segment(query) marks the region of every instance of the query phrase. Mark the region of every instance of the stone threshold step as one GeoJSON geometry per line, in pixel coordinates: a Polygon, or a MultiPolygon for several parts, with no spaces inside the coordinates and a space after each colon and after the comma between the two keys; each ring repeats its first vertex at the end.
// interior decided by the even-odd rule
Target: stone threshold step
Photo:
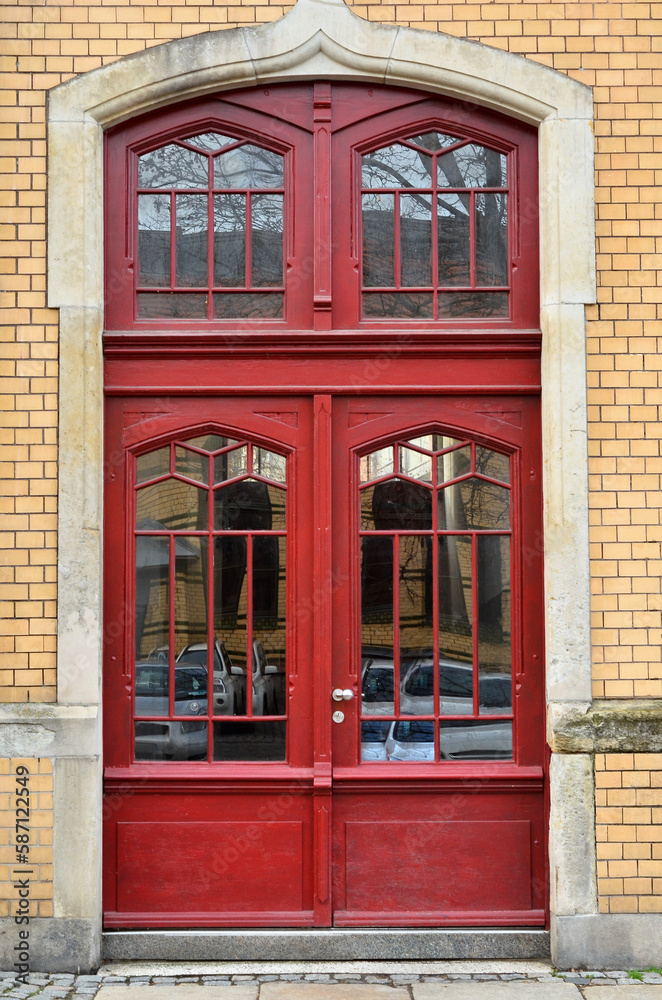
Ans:
{"type": "Polygon", "coordinates": [[[455,929],[419,928],[331,928],[299,929],[267,928],[253,929],[239,928],[201,929],[190,930],[121,930],[104,932],[102,938],[102,960],[107,961],[351,961],[364,960],[371,961],[501,959],[548,959],[550,954],[549,932],[540,929],[488,928],[455,929]]]}

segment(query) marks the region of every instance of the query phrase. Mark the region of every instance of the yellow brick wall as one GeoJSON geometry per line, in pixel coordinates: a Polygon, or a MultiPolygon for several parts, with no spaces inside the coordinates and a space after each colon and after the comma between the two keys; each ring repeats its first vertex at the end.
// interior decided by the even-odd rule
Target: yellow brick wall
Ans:
{"type": "Polygon", "coordinates": [[[49,758],[4,759],[0,759],[0,917],[23,915],[34,917],[48,917],[53,915],[53,763],[49,758]],[[27,888],[28,896],[20,901],[17,880],[29,881],[27,888]],[[29,818],[24,815],[26,792],[29,800],[29,818]],[[29,863],[17,863],[19,858],[25,857],[29,863]],[[27,845],[28,851],[16,850],[27,845]],[[22,828],[28,826],[27,834],[22,828]]]}
{"type": "Polygon", "coordinates": [[[662,753],[650,754],[596,754],[596,817],[598,880],[601,913],[662,912],[662,753]]]}

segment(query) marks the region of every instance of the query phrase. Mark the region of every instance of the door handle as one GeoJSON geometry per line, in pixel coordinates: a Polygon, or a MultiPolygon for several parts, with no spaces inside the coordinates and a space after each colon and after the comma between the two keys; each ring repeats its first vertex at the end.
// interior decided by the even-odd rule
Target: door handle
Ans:
{"type": "Polygon", "coordinates": [[[337,688],[332,691],[332,697],[334,701],[351,701],[354,697],[354,692],[350,689],[343,689],[337,688]]]}

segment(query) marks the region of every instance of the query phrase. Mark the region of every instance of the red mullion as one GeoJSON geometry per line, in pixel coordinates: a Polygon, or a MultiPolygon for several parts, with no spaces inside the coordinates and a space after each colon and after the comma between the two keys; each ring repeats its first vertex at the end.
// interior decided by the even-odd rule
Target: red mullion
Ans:
{"type": "Polygon", "coordinates": [[[401,287],[401,258],[400,235],[400,191],[395,189],[394,194],[394,288],[399,290],[401,287]]]}
{"type": "Polygon", "coordinates": [[[479,666],[478,601],[477,558],[477,532],[471,532],[472,561],[472,647],[473,669],[473,714],[476,718],[479,714],[479,687],[480,673],[479,666]]]}
{"type": "Polygon", "coordinates": [[[394,714],[397,719],[400,715],[400,635],[399,612],[400,608],[399,593],[399,534],[392,534],[393,540],[393,565],[392,569],[393,581],[393,649],[394,671],[394,714]]]}
{"type": "MultiPolygon", "coordinates": [[[[215,267],[214,238],[215,230],[214,226],[215,210],[214,193],[209,189],[207,193],[208,203],[208,226],[207,249],[208,255],[207,312],[207,319],[213,319],[214,313],[213,295],[211,290],[214,286],[214,271],[215,267]]],[[[211,178],[211,183],[213,188],[213,174],[214,166],[212,158],[208,156],[208,171],[211,178]]]]}
{"type": "Polygon", "coordinates": [[[176,279],[177,275],[176,270],[176,195],[175,191],[170,191],[170,276],[169,289],[172,290],[176,289],[177,285],[176,279]]]}
{"type": "Polygon", "coordinates": [[[433,170],[431,204],[431,236],[432,240],[431,253],[431,278],[433,290],[433,319],[438,321],[439,315],[438,297],[439,287],[438,235],[438,175],[437,156],[433,157],[433,170]]]}
{"type": "Polygon", "coordinates": [[[175,586],[176,582],[175,567],[175,551],[176,539],[174,535],[170,533],[169,540],[169,582],[168,605],[169,618],[168,643],[169,680],[168,703],[168,714],[171,719],[175,719],[175,655],[174,651],[175,645],[175,586]]]}
{"type": "Polygon", "coordinates": [[[245,287],[250,290],[252,283],[252,191],[245,191],[246,202],[245,211],[245,287]]]}
{"type": "Polygon", "coordinates": [[[469,190],[469,232],[470,254],[470,285],[472,289],[476,289],[476,265],[475,242],[475,190],[469,190]]]}
{"type": "Polygon", "coordinates": [[[215,620],[214,613],[215,605],[214,582],[214,551],[215,537],[213,533],[214,527],[214,494],[213,490],[214,456],[208,455],[208,516],[207,549],[207,655],[208,685],[207,723],[208,731],[208,761],[213,761],[213,724],[211,720],[214,714],[213,692],[215,652],[215,620]]]}
{"type": "Polygon", "coordinates": [[[253,662],[252,650],[253,634],[253,536],[250,531],[246,536],[246,551],[247,571],[246,575],[247,593],[247,615],[246,620],[247,634],[246,638],[247,644],[246,673],[246,713],[249,718],[253,718],[253,697],[252,684],[253,662]]]}
{"type": "Polygon", "coordinates": [[[432,554],[433,626],[433,711],[435,722],[433,729],[434,735],[434,747],[435,761],[440,761],[440,750],[439,746],[440,738],[440,661],[439,638],[439,562],[438,543],[440,538],[438,524],[438,512],[439,492],[437,488],[437,460],[433,457],[431,461],[432,471],[432,536],[431,541],[433,548],[432,554]]]}

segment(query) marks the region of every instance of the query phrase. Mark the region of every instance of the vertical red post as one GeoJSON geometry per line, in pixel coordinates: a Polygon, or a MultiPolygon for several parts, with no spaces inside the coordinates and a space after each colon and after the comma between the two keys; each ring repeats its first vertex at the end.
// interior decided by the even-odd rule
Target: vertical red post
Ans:
{"type": "Polygon", "coordinates": [[[331,250],[332,244],[331,221],[331,187],[330,183],[331,171],[331,83],[315,83],[313,98],[314,144],[314,190],[315,194],[314,213],[314,327],[318,330],[331,330],[331,250]]]}

